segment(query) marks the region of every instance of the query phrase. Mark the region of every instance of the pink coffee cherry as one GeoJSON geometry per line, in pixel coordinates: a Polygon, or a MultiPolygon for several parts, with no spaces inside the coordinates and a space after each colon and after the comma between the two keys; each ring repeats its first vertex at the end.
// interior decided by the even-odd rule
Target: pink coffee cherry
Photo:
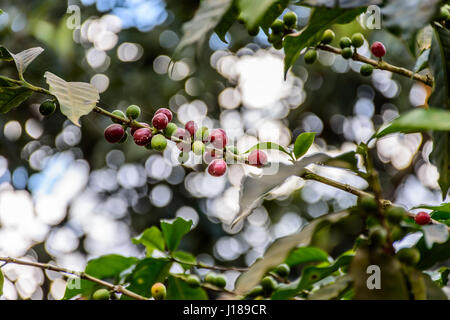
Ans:
{"type": "MultiPolygon", "coordinates": [[[[132,127],[130,130],[130,134],[133,136],[136,130],[141,129],[138,127],[132,127]]],[[[150,128],[150,125],[146,123],[140,122],[140,124],[148,128],[150,128]]]]}
{"type": "Polygon", "coordinates": [[[188,131],[182,128],[178,128],[176,132],[172,135],[175,137],[183,141],[181,142],[177,142],[176,145],[179,150],[185,152],[189,152],[191,149],[191,139],[190,135],[188,131]]]}
{"type": "Polygon", "coordinates": [[[420,225],[426,225],[430,223],[431,222],[431,218],[429,214],[426,212],[422,212],[424,211],[420,212],[415,216],[415,222],[420,225]]]}
{"type": "Polygon", "coordinates": [[[222,129],[216,129],[212,130],[208,139],[215,148],[222,149],[227,145],[228,139],[226,134],[224,130],[222,129]]]}
{"type": "Polygon", "coordinates": [[[384,45],[380,42],[374,42],[371,47],[371,51],[373,55],[379,58],[382,58],[386,53],[386,49],[384,45]]]}
{"type": "Polygon", "coordinates": [[[169,122],[171,122],[173,117],[172,113],[169,109],[165,108],[159,108],[155,113],[155,115],[162,113],[166,115],[168,119],[169,122]]]}
{"type": "Polygon", "coordinates": [[[213,150],[205,152],[203,158],[206,164],[212,163],[211,162],[215,159],[222,159],[223,157],[223,152],[221,152],[217,150],[213,150]]]}
{"type": "Polygon", "coordinates": [[[104,135],[106,140],[110,143],[116,143],[120,141],[123,137],[125,133],[125,131],[121,124],[110,124],[104,131],[104,135]]]}
{"type": "Polygon", "coordinates": [[[260,168],[260,167],[264,166],[267,162],[267,155],[264,151],[260,150],[254,150],[249,154],[248,159],[248,164],[255,166],[260,168]]]}
{"type": "Polygon", "coordinates": [[[152,132],[150,129],[146,128],[140,128],[135,131],[133,135],[133,138],[136,144],[140,146],[144,146],[150,143],[151,141],[152,136],[152,132]]]}
{"type": "Polygon", "coordinates": [[[168,117],[163,113],[157,113],[159,114],[155,114],[152,120],[152,123],[154,127],[158,130],[164,130],[169,122],[168,117]]]}
{"type": "Polygon", "coordinates": [[[195,122],[191,120],[192,121],[188,121],[185,125],[185,129],[189,132],[191,137],[193,137],[197,131],[198,127],[196,123],[195,122]]]}
{"type": "Polygon", "coordinates": [[[227,166],[226,162],[222,159],[215,159],[209,164],[208,169],[208,173],[213,176],[218,177],[219,177],[225,174],[227,167],[227,166]]]}

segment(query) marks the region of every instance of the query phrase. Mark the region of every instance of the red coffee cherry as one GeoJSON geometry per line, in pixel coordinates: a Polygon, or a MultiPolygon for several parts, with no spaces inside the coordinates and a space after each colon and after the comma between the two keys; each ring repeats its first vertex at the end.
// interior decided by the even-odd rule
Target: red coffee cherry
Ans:
{"type": "Polygon", "coordinates": [[[110,124],[104,131],[104,135],[106,140],[110,143],[116,143],[120,141],[123,138],[125,131],[121,124],[110,124]]]}
{"type": "Polygon", "coordinates": [[[139,129],[138,129],[134,132],[133,137],[136,144],[140,146],[144,146],[150,143],[151,141],[152,136],[152,132],[150,129],[146,128],[141,128],[139,129]]]}
{"type": "MultiPolygon", "coordinates": [[[[136,130],[141,129],[138,127],[132,127],[130,130],[130,134],[133,136],[136,130]]],[[[148,128],[150,128],[150,125],[146,123],[140,122],[140,124],[148,128]]]]}
{"type": "Polygon", "coordinates": [[[254,150],[249,154],[248,159],[248,164],[258,167],[260,167],[264,166],[267,162],[267,155],[264,151],[260,150],[254,150]]]}
{"type": "Polygon", "coordinates": [[[212,144],[215,148],[223,149],[227,144],[228,141],[226,133],[223,129],[216,129],[212,130],[208,139],[212,144]]]}
{"type": "Polygon", "coordinates": [[[225,174],[227,167],[227,166],[226,162],[222,159],[215,159],[209,164],[208,169],[208,173],[213,176],[218,177],[219,177],[225,174]]]}
{"type": "Polygon", "coordinates": [[[215,159],[222,159],[223,157],[223,152],[216,150],[212,150],[204,153],[203,160],[204,158],[205,163],[209,164],[210,163],[215,159]]]}
{"type": "Polygon", "coordinates": [[[169,122],[172,121],[173,116],[171,111],[169,109],[165,108],[160,108],[155,112],[155,116],[156,115],[161,113],[166,115],[168,119],[169,122]]]}
{"type": "Polygon", "coordinates": [[[430,223],[431,222],[431,218],[429,214],[426,212],[419,212],[415,217],[415,222],[420,225],[425,225],[430,223]]]}
{"type": "Polygon", "coordinates": [[[189,152],[191,149],[191,138],[189,132],[182,128],[178,128],[176,132],[172,135],[175,137],[183,141],[181,142],[177,142],[176,145],[178,149],[184,152],[189,152]]]}
{"type": "Polygon", "coordinates": [[[198,128],[197,124],[194,121],[190,120],[192,121],[188,121],[185,125],[185,129],[189,132],[191,137],[193,137],[196,132],[198,128]]]}
{"type": "Polygon", "coordinates": [[[371,51],[373,55],[379,58],[383,57],[386,53],[386,49],[384,45],[380,42],[374,42],[371,47],[371,51]]]}
{"type": "Polygon", "coordinates": [[[158,130],[164,130],[169,122],[168,117],[163,113],[158,113],[153,117],[152,122],[153,126],[158,130]]]}

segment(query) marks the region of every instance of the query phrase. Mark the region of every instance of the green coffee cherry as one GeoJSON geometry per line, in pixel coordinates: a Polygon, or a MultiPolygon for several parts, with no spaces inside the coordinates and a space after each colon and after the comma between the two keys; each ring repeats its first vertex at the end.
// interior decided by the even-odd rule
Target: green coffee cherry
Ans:
{"type": "Polygon", "coordinates": [[[438,20],[450,20],[450,11],[447,5],[440,8],[440,13],[438,17],[438,20]]]}
{"type": "Polygon", "coordinates": [[[296,27],[297,23],[297,16],[295,12],[289,11],[291,12],[287,12],[283,17],[283,20],[287,28],[288,29],[292,29],[296,27]]]}
{"type": "Polygon", "coordinates": [[[110,296],[110,294],[108,290],[106,289],[99,289],[95,291],[92,296],[93,300],[109,300],[110,296]]]}
{"type": "Polygon", "coordinates": [[[278,19],[272,23],[271,28],[274,33],[278,33],[278,34],[283,32],[284,28],[284,22],[282,20],[278,19]]]}
{"type": "Polygon", "coordinates": [[[201,282],[200,281],[199,277],[198,277],[195,275],[189,275],[186,280],[187,284],[191,287],[193,288],[197,288],[200,287],[201,282]]]}
{"type": "Polygon", "coordinates": [[[205,277],[204,280],[207,283],[214,284],[215,279],[217,275],[216,274],[212,272],[208,272],[205,277]]]}
{"type": "Polygon", "coordinates": [[[391,234],[391,238],[393,241],[397,241],[403,239],[403,238],[406,234],[406,232],[400,226],[396,225],[392,227],[391,234]]]}
{"type": "Polygon", "coordinates": [[[265,293],[269,294],[275,290],[277,286],[277,282],[270,276],[265,276],[261,281],[261,285],[265,293]]]}
{"type": "Polygon", "coordinates": [[[263,294],[263,287],[260,285],[258,285],[254,287],[247,295],[249,297],[255,297],[263,294]]]}
{"type": "Polygon", "coordinates": [[[128,137],[128,133],[126,132],[124,132],[124,134],[122,138],[118,143],[121,144],[125,143],[127,141],[128,137]]]}
{"type": "Polygon", "coordinates": [[[328,30],[325,30],[323,34],[322,33],[321,43],[325,44],[329,44],[333,41],[335,37],[335,33],[330,29],[326,29],[328,30]]]}
{"type": "Polygon", "coordinates": [[[167,292],[165,285],[163,283],[157,282],[151,287],[151,291],[152,297],[156,300],[162,300],[166,298],[167,292]]]}
{"type": "Polygon", "coordinates": [[[216,275],[214,279],[212,284],[220,288],[224,288],[226,285],[226,278],[222,275],[216,275]]]}
{"type": "Polygon", "coordinates": [[[317,59],[317,51],[314,49],[310,49],[305,53],[304,58],[306,64],[313,64],[317,59]]]}
{"type": "Polygon", "coordinates": [[[369,237],[370,243],[371,245],[379,247],[383,246],[386,242],[387,236],[387,232],[383,227],[379,226],[375,226],[370,232],[369,237]]]}
{"type": "Polygon", "coordinates": [[[197,155],[201,155],[203,154],[205,150],[205,146],[203,142],[199,141],[195,141],[192,146],[192,151],[197,155]]]}
{"type": "Polygon", "coordinates": [[[196,140],[203,141],[203,142],[207,141],[209,134],[209,130],[208,128],[203,126],[204,127],[199,128],[196,132],[195,137],[196,140]]]}
{"type": "Polygon", "coordinates": [[[404,209],[400,207],[396,207],[392,206],[386,209],[386,214],[388,221],[394,224],[397,224],[404,220],[406,217],[406,213],[404,209]]]}
{"type": "Polygon", "coordinates": [[[290,267],[286,264],[281,264],[275,268],[274,272],[277,274],[281,277],[283,277],[283,278],[288,276],[290,272],[290,267]]]}
{"type": "Polygon", "coordinates": [[[168,124],[164,130],[164,135],[170,137],[176,132],[178,128],[176,124],[172,123],[168,123],[168,124]]]}
{"type": "Polygon", "coordinates": [[[360,71],[361,75],[366,76],[370,76],[372,74],[374,69],[372,65],[366,64],[365,64],[361,66],[360,71]]]}
{"type": "Polygon", "coordinates": [[[282,49],[283,47],[283,41],[279,41],[274,43],[273,42],[273,47],[278,50],[282,49]]]}
{"type": "Polygon", "coordinates": [[[131,119],[136,119],[140,116],[141,112],[141,109],[136,105],[130,105],[126,110],[126,116],[131,119]]]}
{"type": "Polygon", "coordinates": [[[402,262],[407,265],[414,266],[420,261],[420,253],[418,249],[414,248],[404,248],[400,250],[399,250],[396,255],[398,259],[402,262]]]}
{"type": "Polygon", "coordinates": [[[372,212],[376,211],[378,206],[377,205],[376,199],[371,196],[365,196],[359,199],[359,204],[364,210],[368,212],[372,212]]]}
{"type": "MultiPolygon", "coordinates": [[[[116,116],[126,119],[126,117],[124,113],[120,110],[115,110],[111,113],[114,114],[116,116]]],[[[113,122],[116,123],[122,123],[121,121],[116,119],[112,119],[113,122]]]]}
{"type": "Polygon", "coordinates": [[[364,43],[364,36],[360,33],[355,33],[354,35],[353,33],[351,40],[353,47],[357,48],[361,47],[364,43]]]}
{"type": "Polygon", "coordinates": [[[56,105],[54,101],[52,100],[47,100],[43,102],[42,102],[39,108],[39,112],[44,116],[48,116],[52,114],[56,109],[56,105]]]}
{"type": "Polygon", "coordinates": [[[158,151],[164,151],[167,145],[167,140],[162,134],[158,134],[153,137],[152,136],[151,144],[151,148],[158,151]]]}
{"type": "Polygon", "coordinates": [[[178,157],[178,161],[181,165],[182,164],[186,163],[189,159],[189,152],[180,152],[179,156],[178,157]]]}
{"type": "Polygon", "coordinates": [[[255,26],[257,27],[254,27],[250,29],[247,30],[249,35],[252,36],[257,36],[259,32],[259,26],[255,26]]]}
{"type": "Polygon", "coordinates": [[[271,33],[268,38],[269,43],[275,44],[276,43],[282,42],[282,34],[276,33],[271,33]]]}
{"type": "Polygon", "coordinates": [[[349,47],[345,47],[347,48],[342,49],[342,57],[345,59],[350,59],[353,55],[353,50],[349,47]]]}
{"type": "Polygon", "coordinates": [[[351,39],[348,37],[342,37],[340,40],[339,44],[342,49],[346,48],[351,47],[352,43],[351,39]]]}

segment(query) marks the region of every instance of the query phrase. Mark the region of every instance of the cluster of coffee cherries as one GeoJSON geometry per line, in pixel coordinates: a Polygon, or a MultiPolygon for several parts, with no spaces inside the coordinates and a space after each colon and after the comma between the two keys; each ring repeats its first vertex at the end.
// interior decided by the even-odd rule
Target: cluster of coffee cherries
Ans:
{"type": "MultiPolygon", "coordinates": [[[[123,124],[121,119],[126,118],[130,120],[130,132],[134,141],[137,145],[158,151],[163,151],[167,146],[167,139],[173,140],[180,151],[178,159],[181,164],[187,162],[189,158],[189,152],[191,151],[198,156],[203,156],[204,161],[209,165],[207,170],[210,175],[218,177],[224,175],[227,169],[227,163],[225,160],[234,160],[238,158],[238,154],[237,150],[234,146],[228,145],[228,138],[226,133],[222,128],[210,130],[206,127],[200,127],[193,121],[188,121],[183,128],[179,128],[176,124],[172,122],[173,114],[168,108],[161,108],[156,111],[152,120],[152,126],[146,123],[139,123],[139,127],[132,125],[138,123],[134,121],[139,117],[141,112],[139,107],[135,105],[131,105],[126,110],[125,114],[119,110],[112,111],[118,119],[113,118],[114,123],[107,127],[104,132],[105,139],[111,143],[122,143],[126,141],[128,136],[127,129],[128,126],[123,124]]],[[[258,167],[264,166],[268,161],[266,152],[256,149],[244,157],[244,163],[258,167]]]]}
{"type": "Polygon", "coordinates": [[[247,299],[261,300],[271,296],[274,291],[280,286],[277,280],[281,280],[285,279],[289,276],[290,272],[290,267],[284,263],[279,265],[272,270],[267,273],[261,280],[259,284],[252,289],[246,296],[247,299]]]}
{"type": "MultiPolygon", "coordinates": [[[[348,59],[352,58],[357,48],[360,48],[364,43],[364,36],[360,33],[354,33],[351,38],[346,36],[342,37],[339,41],[339,45],[341,48],[341,54],[344,59],[348,59]]],[[[381,60],[386,53],[386,48],[382,43],[377,41],[372,44],[370,49],[374,56],[381,60]]],[[[325,45],[330,44],[335,38],[335,33],[330,29],[326,29],[322,35],[320,44],[325,45]]],[[[317,59],[317,53],[316,49],[308,49],[304,56],[305,63],[309,64],[313,64],[317,59]]],[[[375,68],[369,64],[363,64],[360,69],[360,73],[364,76],[370,76],[375,68]]]]}

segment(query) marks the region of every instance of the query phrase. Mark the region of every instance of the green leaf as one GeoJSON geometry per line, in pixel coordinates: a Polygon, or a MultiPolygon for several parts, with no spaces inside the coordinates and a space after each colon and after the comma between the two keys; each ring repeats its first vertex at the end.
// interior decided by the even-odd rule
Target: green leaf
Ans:
{"type": "Polygon", "coordinates": [[[195,288],[190,287],[185,280],[170,275],[168,278],[167,296],[167,300],[207,300],[208,298],[207,294],[201,287],[195,288]]]}
{"type": "Polygon", "coordinates": [[[4,114],[8,112],[14,108],[17,107],[29,98],[33,94],[32,90],[23,86],[13,85],[15,86],[0,86],[0,113],[4,114]]]}
{"type": "Polygon", "coordinates": [[[137,237],[131,239],[134,244],[143,244],[146,248],[146,255],[151,256],[154,249],[164,252],[165,248],[165,241],[162,233],[157,226],[153,226],[147,229],[140,235],[137,237]]]}
{"type": "Polygon", "coordinates": [[[342,296],[343,293],[347,291],[350,287],[352,283],[352,278],[348,275],[337,277],[336,281],[330,284],[326,285],[315,291],[308,296],[308,300],[326,300],[337,299],[342,296]]]}
{"type": "MultiPolygon", "coordinates": [[[[450,31],[436,24],[434,24],[429,63],[430,68],[434,77],[435,82],[433,92],[428,101],[429,104],[441,109],[450,110],[450,87],[449,83],[450,71],[450,31]]],[[[445,198],[450,187],[450,134],[446,132],[432,132],[433,144],[433,149],[429,158],[432,164],[437,167],[439,174],[438,182],[441,189],[443,198],[445,198]]]]}
{"type": "MultiPolygon", "coordinates": [[[[129,268],[139,260],[134,257],[125,257],[114,254],[106,255],[89,261],[84,272],[99,279],[112,279],[116,280],[119,276],[121,272],[129,268]]],[[[72,289],[69,282],[66,288],[64,299],[70,299],[80,293],[83,297],[89,298],[94,291],[98,288],[98,285],[88,280],[81,279],[81,283],[78,289],[75,285],[72,289]]]]}
{"type": "Polygon", "coordinates": [[[284,147],[273,142],[263,142],[255,145],[246,151],[244,154],[248,153],[254,150],[270,150],[268,149],[278,150],[288,155],[291,155],[291,153],[284,147]]]}
{"type": "Polygon", "coordinates": [[[295,143],[294,144],[294,154],[297,159],[303,156],[309,149],[313,143],[314,141],[315,136],[316,132],[304,132],[299,135],[296,139],[295,143]]]}
{"type": "Polygon", "coordinates": [[[403,114],[399,117],[391,122],[388,126],[378,132],[375,137],[379,138],[389,134],[398,132],[405,133],[411,133],[431,130],[446,131],[450,131],[450,111],[430,108],[430,109],[417,108],[413,110],[403,114]]]}
{"type": "Polygon", "coordinates": [[[357,171],[358,167],[358,161],[356,152],[352,151],[351,152],[347,152],[334,157],[327,160],[324,164],[328,166],[347,169],[354,171],[357,171]]]}
{"type": "Polygon", "coordinates": [[[432,49],[426,49],[421,53],[417,59],[416,63],[414,67],[414,72],[417,73],[423,70],[428,67],[428,62],[430,54],[430,50],[432,49]]]}
{"type": "Polygon", "coordinates": [[[421,258],[417,266],[418,269],[424,270],[429,268],[433,266],[437,263],[450,259],[450,239],[443,243],[434,243],[430,249],[428,246],[423,236],[417,244],[415,248],[419,249],[421,258]]]}
{"type": "Polygon", "coordinates": [[[286,36],[284,42],[284,47],[285,57],[284,62],[285,74],[299,57],[303,49],[307,47],[316,45],[320,40],[321,33],[334,24],[345,24],[351,22],[358,16],[365,11],[365,8],[359,8],[348,10],[349,9],[318,7],[313,11],[308,24],[300,33],[286,36]]]}
{"type": "Polygon", "coordinates": [[[176,251],[172,253],[172,257],[174,258],[179,262],[180,262],[183,268],[183,269],[188,270],[192,268],[194,266],[193,265],[197,264],[196,258],[191,254],[187,252],[181,251],[176,251]]]}
{"type": "Polygon", "coordinates": [[[269,247],[264,255],[263,259],[257,261],[244,273],[237,279],[236,286],[236,292],[244,294],[246,293],[256,286],[264,275],[269,271],[285,261],[289,254],[295,247],[309,244],[318,225],[322,222],[326,221],[335,222],[349,215],[347,211],[336,213],[326,215],[313,221],[307,225],[299,232],[290,236],[284,237],[277,240],[269,247]]]}
{"type": "Polygon", "coordinates": [[[47,71],[44,75],[49,85],[49,91],[57,97],[60,107],[62,113],[77,126],[80,126],[79,119],[81,116],[89,114],[94,108],[99,100],[99,91],[89,83],[77,82],[68,82],[47,71]]]}
{"type": "Polygon", "coordinates": [[[227,43],[226,39],[225,38],[226,34],[230,28],[236,20],[239,14],[239,11],[235,2],[237,1],[233,1],[233,3],[228,10],[224,15],[219,23],[214,30],[218,36],[223,42],[227,43]]]}
{"type": "MultiPolygon", "coordinates": [[[[167,276],[169,272],[172,262],[164,258],[149,258],[151,257],[140,260],[126,277],[124,281],[129,284],[127,287],[127,289],[133,292],[146,297],[151,297],[151,288],[154,283],[159,282],[163,282],[167,276]]],[[[123,295],[120,299],[127,300],[132,298],[123,295]]]]}
{"type": "Polygon", "coordinates": [[[238,6],[241,12],[240,16],[245,22],[248,29],[252,29],[256,27],[261,25],[262,21],[265,20],[265,25],[270,24],[280,15],[283,10],[287,5],[288,1],[282,0],[238,0],[238,6]],[[269,13],[269,17],[266,22],[265,16],[269,13]]]}
{"type": "Polygon", "coordinates": [[[301,247],[296,249],[295,249],[290,253],[285,262],[287,264],[291,267],[300,264],[314,262],[323,262],[328,261],[328,254],[321,249],[313,247],[301,247]]]}
{"type": "Polygon", "coordinates": [[[185,220],[180,217],[171,222],[163,221],[161,223],[161,227],[164,237],[168,250],[172,252],[172,251],[176,250],[180,243],[182,237],[189,232],[192,225],[192,220],[185,220]]]}
{"type": "Polygon", "coordinates": [[[4,295],[3,294],[4,277],[2,270],[0,268],[0,296],[4,295]]]}
{"type": "Polygon", "coordinates": [[[174,56],[177,57],[186,47],[201,41],[211,31],[218,25],[222,18],[231,6],[233,1],[231,0],[204,0],[200,2],[200,6],[192,19],[183,25],[183,36],[180,41],[175,50],[174,56]]]}
{"type": "Polygon", "coordinates": [[[6,48],[0,45],[0,60],[10,61],[14,60],[18,72],[21,78],[26,69],[36,57],[40,55],[44,50],[44,49],[40,47],[36,47],[25,50],[17,54],[12,53],[6,48]]]}

